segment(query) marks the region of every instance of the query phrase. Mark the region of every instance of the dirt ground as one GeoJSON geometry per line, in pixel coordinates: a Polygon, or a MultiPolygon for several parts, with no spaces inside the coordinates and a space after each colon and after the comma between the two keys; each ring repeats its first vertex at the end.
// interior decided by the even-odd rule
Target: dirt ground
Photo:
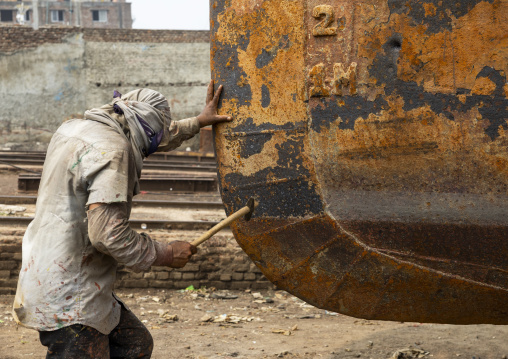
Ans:
{"type": "MultiPolygon", "coordinates": [[[[192,358],[196,359],[215,358],[323,358],[328,359],[351,358],[424,358],[447,359],[454,358],[497,359],[508,358],[508,326],[477,325],[465,326],[369,321],[339,315],[315,308],[283,291],[246,292],[242,291],[216,291],[206,290],[168,291],[160,290],[121,290],[118,294],[151,331],[155,342],[153,358],[192,358]],[[405,348],[405,355],[394,353],[405,348]],[[230,297],[237,299],[223,299],[230,297]]],[[[45,358],[45,349],[39,342],[37,332],[16,326],[9,314],[13,296],[0,296],[0,349],[0,358],[45,358]]]]}

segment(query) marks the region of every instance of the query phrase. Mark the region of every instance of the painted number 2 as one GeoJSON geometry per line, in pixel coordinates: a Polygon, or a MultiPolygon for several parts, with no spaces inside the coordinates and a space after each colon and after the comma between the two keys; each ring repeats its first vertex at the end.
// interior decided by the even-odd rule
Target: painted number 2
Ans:
{"type": "Polygon", "coordinates": [[[337,27],[329,27],[334,21],[335,19],[333,7],[329,5],[319,5],[314,8],[312,14],[313,18],[321,18],[324,14],[324,19],[314,27],[313,32],[313,36],[328,36],[337,34],[337,27]]]}

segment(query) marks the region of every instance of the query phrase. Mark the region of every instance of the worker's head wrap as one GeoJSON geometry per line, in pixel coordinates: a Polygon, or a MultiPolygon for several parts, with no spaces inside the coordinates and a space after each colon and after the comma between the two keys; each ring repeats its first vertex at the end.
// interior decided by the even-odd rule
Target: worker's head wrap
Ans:
{"type": "Polygon", "coordinates": [[[114,98],[112,102],[99,108],[89,110],[85,112],[85,119],[98,121],[109,125],[117,129],[119,133],[124,133],[131,143],[135,157],[137,170],[139,175],[142,168],[142,162],[145,157],[156,151],[160,145],[165,146],[169,140],[169,126],[171,122],[170,108],[166,99],[163,95],[156,91],[149,89],[138,89],[122,95],[116,91],[114,93],[114,98]]]}

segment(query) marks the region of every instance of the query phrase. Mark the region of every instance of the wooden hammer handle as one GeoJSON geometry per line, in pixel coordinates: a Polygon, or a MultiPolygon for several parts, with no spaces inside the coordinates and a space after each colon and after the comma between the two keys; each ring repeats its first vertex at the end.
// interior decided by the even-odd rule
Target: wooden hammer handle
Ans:
{"type": "Polygon", "coordinates": [[[234,221],[250,212],[251,210],[247,205],[241,209],[230,216],[216,225],[197,239],[190,243],[193,245],[198,246],[210,238],[215,234],[227,226],[234,221]]]}

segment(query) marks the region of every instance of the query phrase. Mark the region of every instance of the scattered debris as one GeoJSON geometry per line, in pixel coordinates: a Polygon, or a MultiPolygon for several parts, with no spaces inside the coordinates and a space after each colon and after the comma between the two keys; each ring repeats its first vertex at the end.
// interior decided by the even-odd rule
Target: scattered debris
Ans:
{"type": "Polygon", "coordinates": [[[212,293],[210,297],[214,299],[237,299],[238,297],[238,295],[233,295],[226,291],[220,291],[212,293]]]}
{"type": "Polygon", "coordinates": [[[159,309],[157,312],[159,316],[159,318],[157,321],[158,324],[167,323],[172,323],[178,321],[179,321],[179,319],[178,315],[174,314],[169,314],[169,310],[165,310],[159,309]]]}
{"type": "Polygon", "coordinates": [[[251,294],[253,296],[255,300],[252,302],[260,304],[269,303],[274,303],[274,301],[272,298],[268,297],[263,297],[263,295],[262,294],[258,292],[255,292],[251,294]]]}
{"type": "Polygon", "coordinates": [[[313,314],[309,315],[299,316],[298,319],[317,319],[321,318],[321,315],[319,314],[313,314]]]}
{"type": "Polygon", "coordinates": [[[203,322],[213,322],[214,317],[208,314],[206,314],[202,317],[201,317],[200,321],[203,322]]]}
{"type": "Polygon", "coordinates": [[[299,303],[299,306],[302,308],[307,308],[312,309],[310,308],[315,308],[315,307],[302,301],[303,302],[299,303]]]}
{"type": "Polygon", "coordinates": [[[294,325],[290,330],[280,329],[272,329],[272,331],[270,332],[277,334],[282,334],[288,336],[292,335],[294,331],[298,330],[298,329],[297,325],[294,325]]]}
{"type": "Polygon", "coordinates": [[[271,304],[275,302],[272,299],[268,298],[260,300],[255,300],[252,302],[259,304],[271,304]]]}
{"type": "Polygon", "coordinates": [[[203,322],[225,323],[236,324],[243,322],[262,321],[262,319],[258,317],[246,317],[229,314],[224,314],[217,316],[213,317],[207,314],[201,318],[200,321],[203,322]]]}
{"type": "Polygon", "coordinates": [[[379,325],[376,323],[368,320],[362,319],[360,320],[355,320],[354,323],[356,325],[379,325]]]}
{"type": "Polygon", "coordinates": [[[419,349],[415,349],[407,348],[405,349],[397,350],[392,356],[390,359],[416,359],[423,358],[429,355],[430,353],[419,349]]]}
{"type": "Polygon", "coordinates": [[[240,353],[238,352],[235,352],[227,354],[228,357],[234,357],[232,358],[236,357],[239,357],[240,353]]]}
{"type": "Polygon", "coordinates": [[[287,300],[288,298],[288,294],[284,292],[276,292],[275,295],[276,298],[280,300],[287,300]]]}
{"type": "Polygon", "coordinates": [[[272,331],[270,332],[277,334],[282,334],[288,336],[292,335],[292,332],[290,330],[278,329],[272,329],[272,331]]]}
{"type": "Polygon", "coordinates": [[[192,292],[190,295],[193,300],[194,298],[194,300],[198,298],[209,298],[209,294],[205,294],[200,292],[192,292]]]}

